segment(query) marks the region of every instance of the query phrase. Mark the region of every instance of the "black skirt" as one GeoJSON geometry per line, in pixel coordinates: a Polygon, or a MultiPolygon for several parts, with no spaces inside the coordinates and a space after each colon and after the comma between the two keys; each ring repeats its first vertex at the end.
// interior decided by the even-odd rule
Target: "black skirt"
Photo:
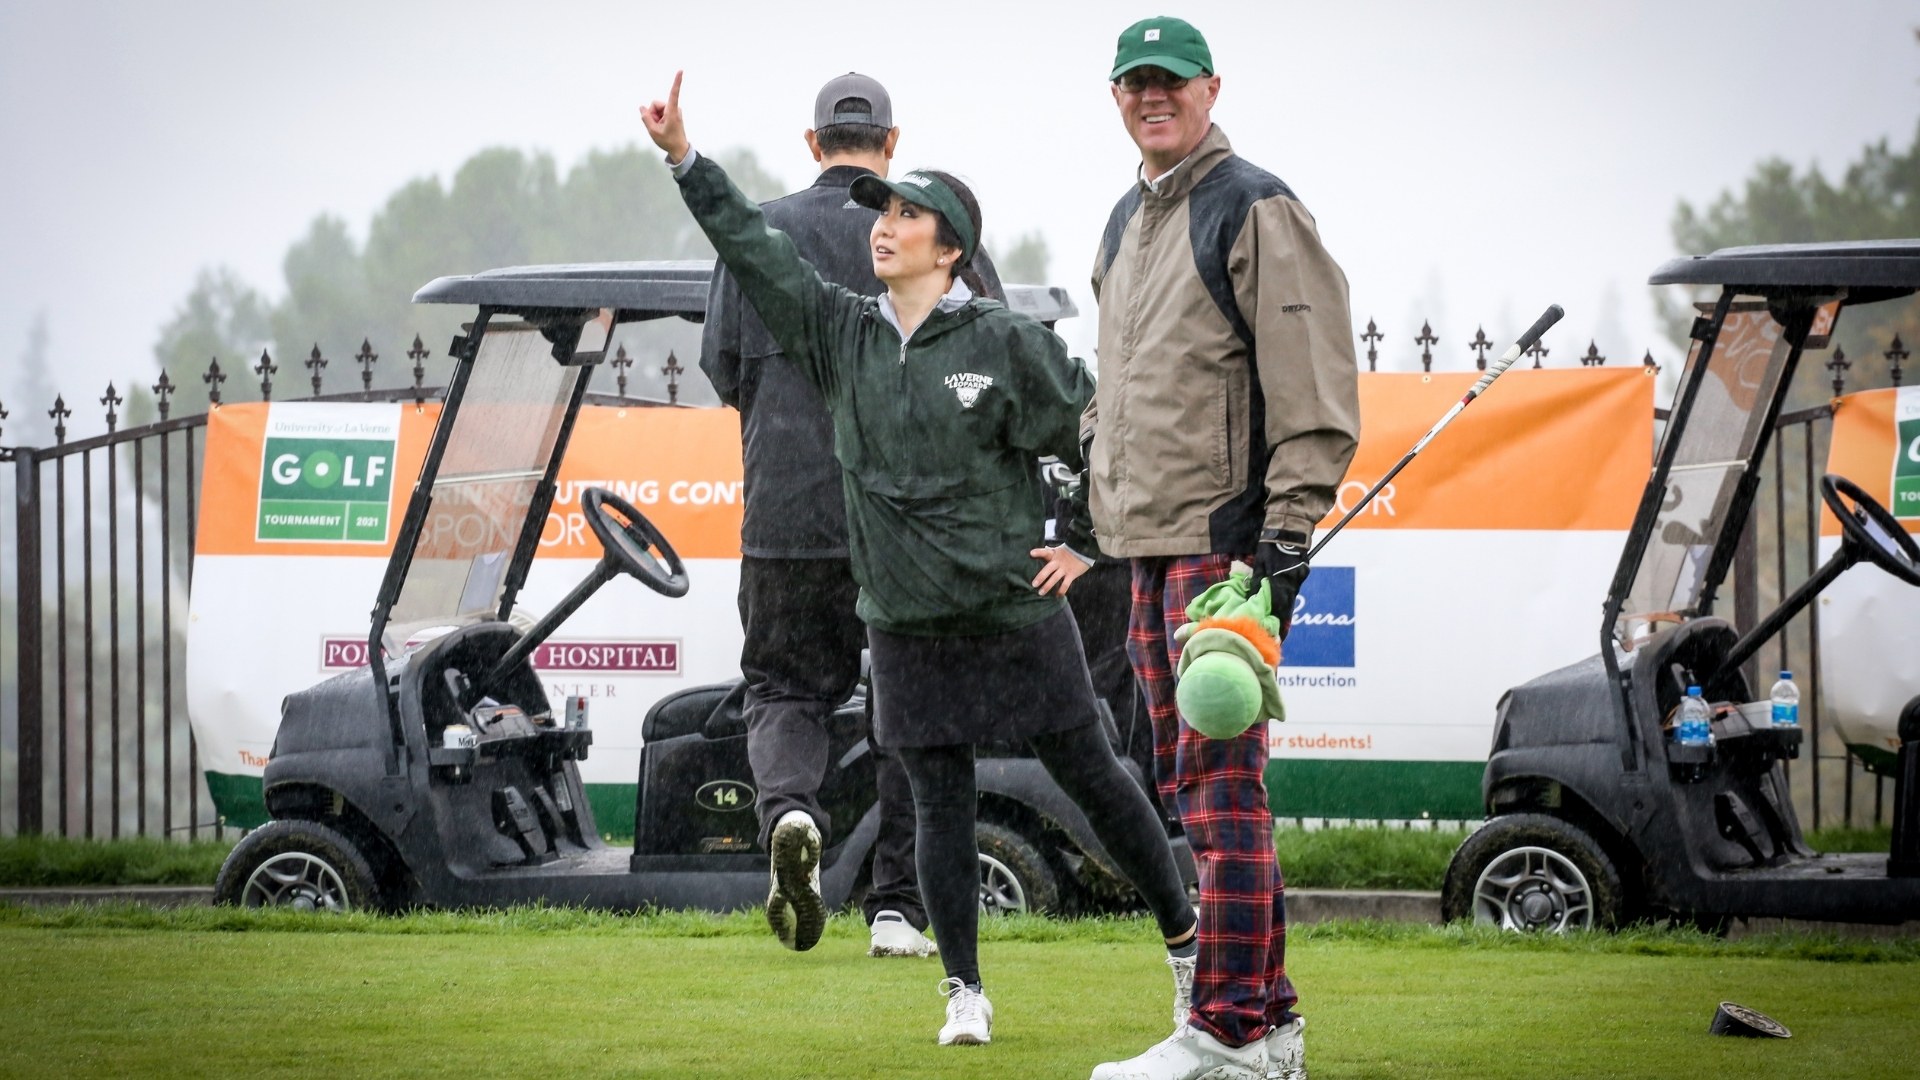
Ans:
{"type": "Polygon", "coordinates": [[[883,747],[921,747],[1002,742],[1071,729],[1099,719],[1080,635],[1070,610],[1063,605],[1058,612],[1030,626],[998,634],[950,637],[917,637],[868,628],[874,713],[874,740],[883,747]]]}

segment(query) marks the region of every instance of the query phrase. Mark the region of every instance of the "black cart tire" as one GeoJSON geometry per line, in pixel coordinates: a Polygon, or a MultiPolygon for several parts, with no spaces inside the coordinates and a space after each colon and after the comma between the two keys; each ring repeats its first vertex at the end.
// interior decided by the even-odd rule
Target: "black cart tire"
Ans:
{"type": "Polygon", "coordinates": [[[1491,818],[1470,836],[1455,853],[1445,876],[1441,901],[1443,919],[1448,922],[1465,919],[1518,932],[1563,932],[1581,929],[1613,929],[1622,923],[1626,900],[1621,879],[1612,859],[1586,831],[1563,819],[1542,814],[1517,814],[1491,818]]]}
{"type": "Polygon", "coordinates": [[[980,866],[980,904],[983,915],[997,915],[1051,911],[1058,909],[1060,894],[1057,876],[1039,849],[1020,834],[1003,826],[987,822],[978,822],[975,827],[980,866]]]}
{"type": "Polygon", "coordinates": [[[214,898],[218,904],[246,907],[283,907],[305,911],[343,912],[357,910],[378,910],[383,906],[379,880],[361,849],[343,833],[317,822],[300,819],[275,820],[246,834],[229,855],[216,878],[214,898]]]}

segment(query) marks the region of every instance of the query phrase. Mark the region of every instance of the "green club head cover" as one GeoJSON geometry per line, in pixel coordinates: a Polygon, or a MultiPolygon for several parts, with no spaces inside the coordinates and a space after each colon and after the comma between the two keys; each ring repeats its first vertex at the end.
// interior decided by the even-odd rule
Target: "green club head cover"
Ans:
{"type": "Polygon", "coordinates": [[[1183,663],[1184,672],[1176,685],[1176,701],[1180,715],[1193,729],[1211,739],[1233,739],[1256,723],[1262,702],[1261,688],[1251,669],[1229,652],[1214,652],[1200,656],[1190,665],[1183,663]]]}
{"type": "Polygon", "coordinates": [[[1196,731],[1213,738],[1234,738],[1262,719],[1285,720],[1285,712],[1274,671],[1251,641],[1230,629],[1211,626],[1190,635],[1184,644],[1177,674],[1176,703],[1182,716],[1196,731]]]}

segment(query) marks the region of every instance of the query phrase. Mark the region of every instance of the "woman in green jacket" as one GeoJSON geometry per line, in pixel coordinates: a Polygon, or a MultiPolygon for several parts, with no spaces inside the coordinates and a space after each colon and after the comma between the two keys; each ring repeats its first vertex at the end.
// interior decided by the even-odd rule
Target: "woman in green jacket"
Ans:
{"type": "MultiPolygon", "coordinates": [[[[1160,822],[1141,788],[1121,768],[1100,725],[1079,635],[1062,595],[1087,564],[1068,547],[1092,550],[1088,533],[1070,528],[1066,546],[1041,547],[1045,510],[1032,482],[1037,457],[1079,463],[1078,420],[1092,392],[1092,379],[1049,329],[969,290],[964,274],[980,238],[980,211],[966,187],[942,172],[914,171],[895,182],[864,176],[852,188],[853,199],[882,212],[869,237],[874,271],[889,291],[873,299],[825,282],[712,161],[694,152],[684,131],[677,74],[668,100],[641,109],[650,136],[667,156],[688,207],[786,355],[821,389],[832,417],[845,497],[859,614],[869,627],[875,740],[898,751],[913,784],[920,886],[948,978],[941,984],[948,1001],[941,1045],[990,1042],[992,1008],[982,991],[977,960],[978,880],[974,746],[982,742],[1025,738],[1046,769],[1087,815],[1101,843],[1154,911],[1172,955],[1178,1012],[1191,985],[1194,915],[1160,822]]],[[[780,891],[818,888],[780,875],[780,891]]]]}

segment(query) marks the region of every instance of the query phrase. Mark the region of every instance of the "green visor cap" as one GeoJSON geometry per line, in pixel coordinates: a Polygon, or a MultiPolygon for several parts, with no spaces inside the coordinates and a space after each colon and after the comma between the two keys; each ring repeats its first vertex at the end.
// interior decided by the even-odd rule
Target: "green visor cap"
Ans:
{"type": "Polygon", "coordinates": [[[897,181],[890,181],[871,174],[858,177],[850,187],[850,197],[860,205],[884,212],[890,194],[896,194],[909,203],[935,211],[943,216],[962,242],[962,264],[971,259],[977,246],[972,221],[958,195],[944,182],[932,174],[916,170],[906,173],[897,181]]]}
{"type": "Polygon", "coordinates": [[[1180,78],[1191,78],[1213,73],[1213,62],[1209,47],[1200,32],[1190,24],[1180,19],[1162,16],[1143,20],[1128,27],[1119,37],[1114,68],[1109,76],[1110,81],[1118,79],[1125,72],[1143,66],[1158,66],[1180,78]]]}

